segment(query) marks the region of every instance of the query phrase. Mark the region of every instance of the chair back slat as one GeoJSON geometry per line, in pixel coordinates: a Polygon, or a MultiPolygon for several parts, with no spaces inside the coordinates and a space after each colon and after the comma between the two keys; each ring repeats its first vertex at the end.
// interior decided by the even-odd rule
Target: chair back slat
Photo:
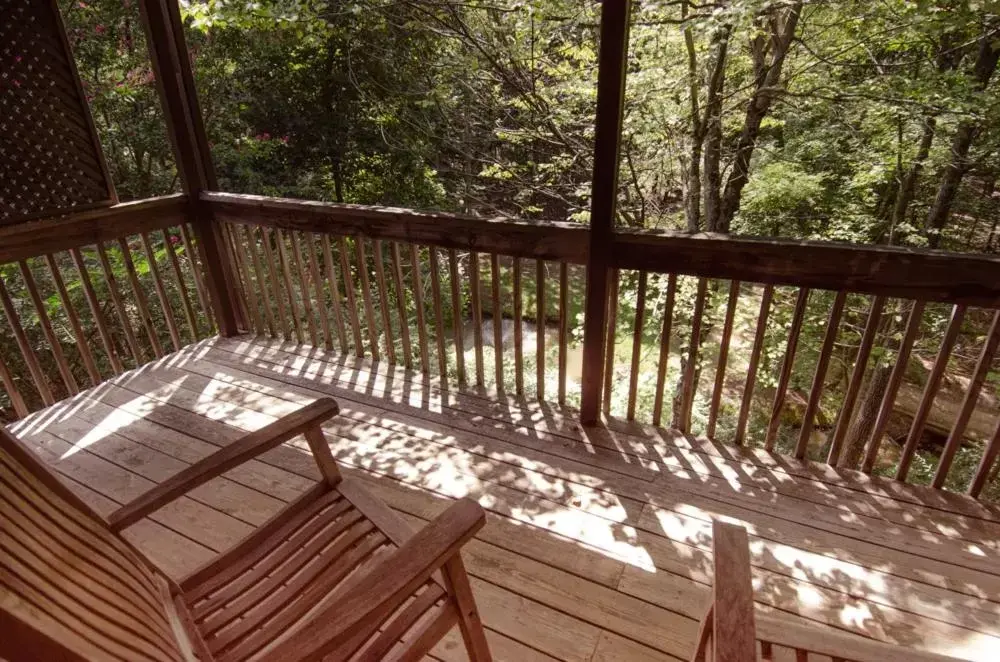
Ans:
{"type": "Polygon", "coordinates": [[[0,429],[0,628],[6,635],[0,639],[0,659],[139,660],[154,662],[180,662],[186,659],[186,649],[181,647],[167,606],[169,594],[165,580],[150,567],[36,457],[9,433],[0,429]]]}

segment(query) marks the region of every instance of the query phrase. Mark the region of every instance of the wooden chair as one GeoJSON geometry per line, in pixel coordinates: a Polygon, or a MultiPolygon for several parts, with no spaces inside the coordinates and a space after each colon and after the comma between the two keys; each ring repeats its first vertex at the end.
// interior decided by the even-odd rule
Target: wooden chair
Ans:
{"type": "Polygon", "coordinates": [[[784,662],[807,662],[814,660],[837,662],[956,662],[954,658],[897,646],[828,628],[812,627],[790,618],[755,612],[748,541],[746,528],[713,520],[714,574],[712,600],[700,624],[697,646],[691,662],[754,662],[758,660],[784,662]]]}
{"type": "Polygon", "coordinates": [[[459,550],[485,523],[483,510],[472,500],[461,500],[415,535],[391,510],[349,479],[342,478],[319,425],[338,412],[336,402],[326,398],[241,439],[174,476],[105,519],[93,512],[18,440],[0,428],[0,659],[15,662],[23,660],[221,661],[262,660],[418,660],[458,623],[471,660],[491,660],[486,640],[459,550]],[[120,535],[120,531],[194,488],[249,459],[303,433],[320,467],[324,479],[230,550],[178,582],[169,580],[120,535]]]}

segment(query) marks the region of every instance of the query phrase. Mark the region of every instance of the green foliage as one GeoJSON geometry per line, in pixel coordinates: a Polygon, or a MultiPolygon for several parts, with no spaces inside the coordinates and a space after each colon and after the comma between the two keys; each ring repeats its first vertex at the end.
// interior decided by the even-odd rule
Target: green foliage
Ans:
{"type": "MultiPolygon", "coordinates": [[[[598,3],[545,0],[411,2],[388,0],[192,0],[181,3],[189,49],[220,188],[235,192],[588,223],[590,214],[599,16],[598,3]]],[[[721,67],[718,195],[739,165],[740,147],[751,134],[745,181],[729,231],[738,234],[923,246],[934,239],[926,224],[946,171],[962,170],[943,232],[942,248],[995,253],[1000,200],[994,194],[1000,151],[997,82],[978,80],[975,65],[980,45],[989,45],[999,20],[991,4],[972,0],[804,3],[775,85],[763,89],[753,47],[797,2],[733,0],[713,4],[678,2],[634,2],[620,167],[618,223],[636,228],[705,229],[707,95],[722,33],[730,35],[721,67]],[[917,169],[911,198],[894,214],[906,174],[917,169]],[[973,137],[965,157],[953,150],[953,140],[967,128],[973,137]],[[696,197],[702,208],[693,228],[685,212],[696,197]],[[929,148],[920,150],[931,126],[929,148]]],[[[59,2],[120,199],[142,198],[179,189],[135,1],[59,2]]],[[[693,428],[703,429],[727,294],[725,283],[709,283],[701,338],[690,337],[697,281],[678,278],[666,382],[675,391],[692,341],[698,344],[693,428]]],[[[748,434],[750,444],[761,440],[787,344],[796,292],[778,288],[765,334],[748,434]]],[[[648,420],[654,399],[667,279],[650,276],[640,338],[637,417],[648,420]]],[[[824,389],[824,407],[835,413],[841,403],[872,300],[850,296],[824,389]]],[[[619,290],[611,410],[620,414],[627,405],[620,385],[629,383],[638,276],[623,272],[619,290]]],[[[789,386],[798,393],[810,389],[833,293],[812,292],[789,386]]],[[[920,387],[951,312],[946,307],[929,305],[906,380],[920,387]]],[[[746,284],[736,319],[729,371],[745,371],[761,290],[746,284]]],[[[969,374],[990,317],[971,313],[948,370],[959,377],[969,374]]],[[[38,317],[20,283],[17,265],[1,266],[32,342],[44,348],[38,317]]],[[[905,305],[892,301],[872,359],[891,363],[905,317],[905,305]]],[[[66,346],[74,342],[44,264],[31,262],[46,308],[66,346]]],[[[568,332],[576,345],[582,340],[583,276],[572,273],[568,332]]],[[[86,309],[83,283],[65,254],[59,263],[74,305],[86,309]]],[[[155,302],[150,263],[134,238],[131,252],[146,296],[155,302]]],[[[722,400],[720,436],[732,435],[740,402],[729,392],[722,400]]],[[[171,273],[165,238],[154,237],[154,260],[162,274],[171,273]]],[[[524,314],[533,314],[534,269],[524,269],[524,314]]],[[[119,284],[128,280],[120,250],[109,243],[108,256],[119,284]]],[[[511,269],[504,264],[502,315],[512,315],[511,269]]],[[[962,447],[955,475],[971,472],[975,449],[962,447]]],[[[168,280],[167,295],[172,310],[183,308],[181,289],[168,280]]],[[[169,345],[163,312],[153,305],[157,334],[169,345]]],[[[932,471],[932,450],[914,464],[915,476],[932,471]]],[[[465,254],[461,255],[463,302],[471,295],[465,254]]],[[[778,448],[794,443],[794,426],[781,426],[778,448]]],[[[460,326],[446,304],[442,319],[448,330],[460,326]]],[[[430,263],[422,252],[423,285],[430,288],[430,263]]],[[[449,297],[446,261],[439,263],[443,293],[449,297]]],[[[556,302],[556,276],[549,273],[547,299],[556,302]]],[[[135,330],[142,328],[136,305],[126,311],[135,330]]],[[[195,266],[180,244],[175,244],[183,268],[195,266]]],[[[97,255],[85,251],[86,265],[99,271],[97,255]]],[[[19,352],[4,334],[3,356],[19,352]]],[[[670,395],[664,403],[664,421],[674,414],[670,395]]],[[[412,300],[405,323],[417,330],[412,300]]],[[[99,344],[92,322],[86,323],[90,343],[99,344]]],[[[102,305],[111,294],[95,279],[102,305]]],[[[127,350],[119,330],[113,339],[119,351],[127,350]]],[[[363,322],[366,343],[378,332],[363,322]]],[[[505,353],[509,391],[513,358],[505,353]]],[[[994,370],[986,385],[1000,390],[994,370]]]]}

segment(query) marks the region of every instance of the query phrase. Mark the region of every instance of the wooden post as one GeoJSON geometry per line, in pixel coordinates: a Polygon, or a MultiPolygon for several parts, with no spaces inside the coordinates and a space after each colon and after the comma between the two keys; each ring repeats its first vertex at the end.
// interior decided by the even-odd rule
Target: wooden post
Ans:
{"type": "Polygon", "coordinates": [[[191,217],[206,273],[207,287],[222,337],[239,334],[233,300],[234,275],[231,256],[218,226],[213,220],[207,206],[199,200],[200,192],[217,188],[213,166],[195,89],[177,0],[141,0],[140,7],[153,69],[183,190],[189,196],[191,217]]]}
{"type": "Polygon", "coordinates": [[[617,192],[618,170],[629,26],[631,0],[605,0],[602,5],[597,107],[595,125],[595,140],[585,314],[581,411],[581,423],[594,426],[598,421],[602,390],[609,265],[617,192]]]}

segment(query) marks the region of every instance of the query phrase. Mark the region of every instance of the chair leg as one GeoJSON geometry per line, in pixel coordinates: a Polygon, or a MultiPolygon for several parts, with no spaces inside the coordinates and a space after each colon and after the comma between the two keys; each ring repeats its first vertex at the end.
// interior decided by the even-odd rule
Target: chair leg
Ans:
{"type": "Polygon", "coordinates": [[[483,626],[464,565],[459,554],[455,554],[443,567],[443,572],[449,593],[455,601],[457,608],[460,628],[467,650],[470,662],[492,662],[492,658],[485,635],[483,626]]]}

